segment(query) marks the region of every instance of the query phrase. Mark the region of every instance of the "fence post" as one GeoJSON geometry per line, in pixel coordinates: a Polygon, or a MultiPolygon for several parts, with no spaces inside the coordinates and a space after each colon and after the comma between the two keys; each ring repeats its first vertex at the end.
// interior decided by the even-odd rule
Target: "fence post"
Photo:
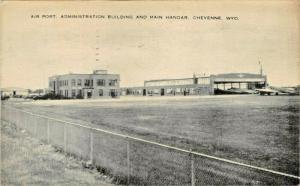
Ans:
{"type": "Polygon", "coordinates": [[[4,119],[7,123],[8,121],[8,110],[6,106],[4,110],[5,111],[3,115],[4,117],[4,119]]]}
{"type": "Polygon", "coordinates": [[[5,106],[3,105],[1,105],[1,120],[5,120],[5,114],[6,110],[5,112],[5,106]]]}
{"type": "Polygon", "coordinates": [[[12,120],[13,116],[13,111],[14,110],[10,109],[10,119],[9,119],[11,124],[13,124],[13,118],[12,120]]]}
{"type": "Polygon", "coordinates": [[[28,119],[29,117],[29,121],[28,124],[29,122],[28,128],[29,126],[28,132],[29,130],[30,135],[34,135],[34,125],[33,127],[34,123],[33,121],[35,120],[31,118],[33,118],[33,116],[30,112],[28,115],[29,115],[28,119]]]}
{"type": "Polygon", "coordinates": [[[20,112],[20,125],[21,125],[23,130],[25,130],[25,117],[23,112],[21,110],[20,112]]]}
{"type": "Polygon", "coordinates": [[[220,140],[219,145],[221,146],[222,145],[223,131],[223,127],[221,125],[220,130],[220,140]]]}
{"type": "Polygon", "coordinates": [[[64,152],[67,153],[67,136],[66,123],[64,123],[64,152]]]}
{"type": "Polygon", "coordinates": [[[37,137],[37,120],[38,122],[37,116],[33,115],[32,115],[34,118],[34,124],[35,122],[34,127],[34,136],[37,137]]]}
{"type": "Polygon", "coordinates": [[[19,110],[17,110],[17,120],[16,120],[19,128],[22,129],[21,118],[21,114],[19,110]]]}
{"type": "Polygon", "coordinates": [[[32,122],[31,113],[27,113],[27,124],[26,122],[28,130],[28,131],[30,134],[31,136],[32,134],[32,122]]]}
{"type": "Polygon", "coordinates": [[[11,121],[10,123],[11,114],[10,109],[11,108],[7,109],[7,121],[10,125],[11,121]]]}
{"type": "Polygon", "coordinates": [[[18,126],[17,121],[17,111],[14,107],[14,122],[16,126],[18,126]]]}
{"type": "Polygon", "coordinates": [[[27,124],[26,112],[25,114],[24,111],[22,111],[23,119],[24,124],[23,122],[24,126],[24,130],[27,130],[26,126],[27,124]]]}
{"type": "Polygon", "coordinates": [[[21,130],[20,118],[20,114],[19,110],[16,110],[16,123],[19,129],[20,128],[21,130]]]}
{"type": "Polygon", "coordinates": [[[93,133],[91,129],[90,134],[90,158],[92,165],[93,163],[93,133]]]}
{"type": "Polygon", "coordinates": [[[131,184],[130,183],[130,171],[131,173],[130,168],[130,142],[128,138],[129,137],[126,137],[127,141],[126,139],[127,143],[127,185],[131,184]]]}
{"type": "Polygon", "coordinates": [[[8,110],[10,110],[9,114],[10,112],[9,117],[9,121],[12,125],[13,121],[12,123],[13,119],[12,120],[13,116],[13,113],[11,108],[8,110]]]}
{"type": "Polygon", "coordinates": [[[50,144],[50,131],[49,120],[47,117],[47,143],[50,144]]]}
{"type": "Polygon", "coordinates": [[[28,116],[29,114],[25,112],[24,113],[25,127],[26,131],[28,131],[28,123],[29,121],[28,116]]]}
{"type": "Polygon", "coordinates": [[[4,106],[1,108],[1,112],[4,112],[2,113],[1,113],[3,117],[4,118],[0,118],[3,119],[5,121],[7,121],[7,117],[6,119],[7,115],[7,110],[6,106],[4,106]],[[3,109],[4,110],[2,110],[2,109],[3,109]]]}
{"type": "Polygon", "coordinates": [[[7,110],[6,106],[3,105],[2,109],[1,107],[1,114],[2,118],[0,118],[6,121],[6,116],[7,118],[6,113],[7,115],[7,110]]]}
{"type": "Polygon", "coordinates": [[[190,149],[190,153],[191,165],[191,186],[195,186],[195,176],[194,161],[194,156],[192,152],[192,149],[190,149]]]}
{"type": "Polygon", "coordinates": [[[3,106],[1,110],[1,113],[3,117],[2,119],[6,121],[6,116],[7,118],[6,114],[7,116],[7,110],[6,106],[3,106]],[[2,111],[2,109],[3,109],[3,110],[2,111]],[[3,113],[2,114],[2,112],[3,112],[3,113]]]}

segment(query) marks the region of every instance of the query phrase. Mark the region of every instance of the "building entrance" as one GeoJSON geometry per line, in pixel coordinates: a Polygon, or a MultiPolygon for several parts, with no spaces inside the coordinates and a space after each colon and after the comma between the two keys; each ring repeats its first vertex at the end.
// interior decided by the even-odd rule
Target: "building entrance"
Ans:
{"type": "Polygon", "coordinates": [[[161,92],[161,96],[164,96],[165,92],[164,94],[164,89],[162,87],[161,92]]]}
{"type": "Polygon", "coordinates": [[[87,98],[91,98],[92,97],[92,93],[93,92],[89,91],[87,93],[87,98]]]}
{"type": "Polygon", "coordinates": [[[115,89],[111,89],[109,95],[113,98],[117,97],[117,91],[115,89]]]}
{"type": "MultiPolygon", "coordinates": [[[[93,93],[92,95],[93,91],[92,89],[83,89],[83,98],[85,99],[89,99],[93,97],[93,93]]],[[[81,93],[80,91],[79,93],[81,93]]]]}

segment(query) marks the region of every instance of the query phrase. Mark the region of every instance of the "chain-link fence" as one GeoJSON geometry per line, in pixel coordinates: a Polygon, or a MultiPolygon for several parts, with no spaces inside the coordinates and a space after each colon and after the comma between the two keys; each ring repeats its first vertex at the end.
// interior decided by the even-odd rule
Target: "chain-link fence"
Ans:
{"type": "Polygon", "coordinates": [[[11,107],[2,105],[1,119],[14,124],[19,128],[24,129],[40,140],[61,149],[66,153],[71,154],[91,162],[100,171],[112,175],[116,183],[132,185],[236,185],[299,185],[299,176],[292,175],[236,162],[188,150],[178,148],[121,134],[116,133],[74,123],[68,122],[53,118],[32,113],[11,107]]]}

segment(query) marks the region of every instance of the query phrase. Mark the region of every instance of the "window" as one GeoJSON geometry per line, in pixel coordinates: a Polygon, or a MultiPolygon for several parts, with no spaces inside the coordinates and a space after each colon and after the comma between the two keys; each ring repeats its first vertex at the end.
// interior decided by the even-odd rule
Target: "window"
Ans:
{"type": "Polygon", "coordinates": [[[198,78],[198,84],[210,84],[210,78],[208,77],[202,77],[198,78]]]}
{"type": "Polygon", "coordinates": [[[68,86],[68,80],[63,80],[62,82],[62,86],[68,86]]]}
{"type": "Polygon", "coordinates": [[[72,86],[76,86],[76,80],[74,79],[73,78],[71,82],[72,86]]]}
{"type": "Polygon", "coordinates": [[[116,89],[110,89],[109,94],[109,96],[113,97],[113,98],[117,96],[117,92],[116,89]]]}
{"type": "Polygon", "coordinates": [[[75,97],[76,95],[76,90],[74,89],[72,89],[72,97],[75,97]]]}
{"type": "Polygon", "coordinates": [[[171,88],[167,88],[166,91],[167,94],[173,94],[173,89],[171,88]]]}
{"type": "Polygon", "coordinates": [[[103,96],[103,89],[99,89],[99,96],[103,96]]]}
{"type": "Polygon", "coordinates": [[[85,86],[90,86],[90,80],[89,79],[85,79],[84,87],[85,86]]]}
{"type": "Polygon", "coordinates": [[[147,90],[147,94],[152,95],[153,94],[153,90],[149,89],[147,90]]]}
{"type": "Polygon", "coordinates": [[[80,97],[82,96],[82,90],[80,90],[82,89],[78,90],[78,92],[77,96],[80,97]]]}
{"type": "Polygon", "coordinates": [[[65,97],[68,97],[68,90],[65,90],[65,97]]]}
{"type": "Polygon", "coordinates": [[[81,79],[78,79],[77,81],[77,85],[80,86],[81,86],[82,82],[81,79]]]}
{"type": "Polygon", "coordinates": [[[105,86],[105,80],[103,79],[97,79],[97,86],[105,86]]]}
{"type": "Polygon", "coordinates": [[[116,86],[117,84],[117,80],[109,80],[109,86],[116,86]]]}

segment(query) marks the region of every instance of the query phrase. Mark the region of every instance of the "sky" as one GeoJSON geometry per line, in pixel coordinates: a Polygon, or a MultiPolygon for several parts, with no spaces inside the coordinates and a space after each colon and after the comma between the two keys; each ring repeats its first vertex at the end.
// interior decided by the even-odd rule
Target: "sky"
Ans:
{"type": "Polygon", "coordinates": [[[121,86],[143,86],[143,80],[192,77],[193,73],[199,74],[242,73],[259,73],[259,60],[262,64],[264,72],[267,76],[269,84],[275,86],[290,86],[300,84],[299,43],[299,7],[296,1],[289,0],[267,1],[255,1],[213,1],[167,2],[151,1],[145,2],[127,1],[119,2],[113,1],[97,2],[93,1],[85,2],[23,2],[17,1],[1,3],[0,18],[1,34],[0,47],[1,51],[0,66],[1,71],[0,80],[1,87],[44,88],[48,87],[48,76],[70,73],[90,73],[95,69],[107,69],[109,73],[121,74],[121,86]],[[115,15],[132,15],[134,19],[62,19],[60,15],[76,15],[80,14],[115,15]],[[188,16],[188,20],[149,19],[150,15],[167,16],[188,16]],[[195,20],[192,16],[221,16],[223,20],[195,20]],[[31,15],[56,15],[56,18],[31,18],[31,15]],[[226,16],[238,17],[238,20],[227,21],[226,16]],[[146,15],[147,19],[136,19],[135,15],[146,15]]]}

